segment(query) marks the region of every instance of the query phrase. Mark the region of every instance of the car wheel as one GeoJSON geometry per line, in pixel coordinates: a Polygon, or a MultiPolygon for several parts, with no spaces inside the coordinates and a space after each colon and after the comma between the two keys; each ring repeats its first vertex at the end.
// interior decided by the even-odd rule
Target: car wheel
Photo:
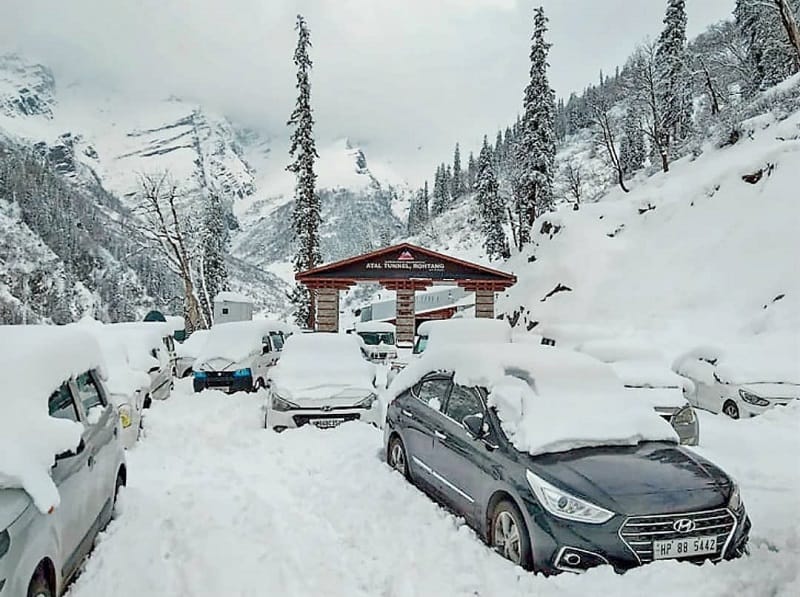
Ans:
{"type": "Polygon", "coordinates": [[[389,466],[403,475],[406,479],[410,480],[410,474],[408,464],[407,453],[402,439],[397,435],[393,435],[390,440],[387,447],[387,462],[389,466]]]}
{"type": "Polygon", "coordinates": [[[116,511],[116,507],[119,494],[121,488],[125,486],[125,480],[123,476],[122,471],[119,471],[115,483],[115,487],[112,508],[112,512],[116,511]]]}
{"type": "Polygon", "coordinates": [[[27,597],[55,597],[54,592],[41,565],[40,565],[30,582],[27,593],[27,597]]]}
{"type": "Polygon", "coordinates": [[[505,558],[526,569],[531,569],[532,561],[532,552],[531,543],[523,517],[515,504],[507,500],[503,500],[496,505],[491,516],[490,533],[490,544],[492,548],[505,558]]]}
{"type": "Polygon", "coordinates": [[[723,413],[733,419],[740,419],[740,414],[738,406],[735,402],[729,400],[724,403],[723,409],[723,413]]]}

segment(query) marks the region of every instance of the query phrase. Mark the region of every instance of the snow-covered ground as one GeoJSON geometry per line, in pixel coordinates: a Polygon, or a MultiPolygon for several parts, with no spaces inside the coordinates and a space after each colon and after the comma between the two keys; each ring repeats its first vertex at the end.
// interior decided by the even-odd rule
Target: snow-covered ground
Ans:
{"type": "Polygon", "coordinates": [[[751,556],[736,561],[702,566],[672,562],[653,564],[620,576],[601,568],[581,576],[539,577],[513,566],[488,549],[464,523],[443,510],[387,467],[381,458],[382,434],[370,426],[354,423],[329,431],[306,428],[277,435],[259,428],[262,396],[228,396],[214,391],[192,396],[190,382],[180,381],[171,400],[156,405],[147,415],[145,438],[129,455],[129,485],[120,499],[120,513],[101,538],[84,571],[69,592],[69,597],[120,597],[276,595],[291,596],[390,596],[671,595],[681,596],[768,595],[779,597],[800,594],[797,565],[800,560],[800,473],[795,460],[800,451],[800,409],[796,406],[769,413],[761,418],[736,422],[712,415],[702,417],[701,451],[737,477],[753,523],[751,556]]]}

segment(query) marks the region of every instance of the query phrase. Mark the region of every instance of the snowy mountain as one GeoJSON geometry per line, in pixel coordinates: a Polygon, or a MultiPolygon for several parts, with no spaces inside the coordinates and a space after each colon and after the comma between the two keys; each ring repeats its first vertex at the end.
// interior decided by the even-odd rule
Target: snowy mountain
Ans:
{"type": "MultiPolygon", "coordinates": [[[[284,149],[267,134],[240,125],[200,105],[174,97],[160,101],[134,101],[109,89],[97,89],[78,82],[62,85],[48,68],[11,55],[0,59],[0,135],[16,146],[29,149],[45,158],[54,171],[84,191],[98,187],[120,201],[106,208],[115,219],[128,220],[136,206],[140,176],[165,173],[180,186],[181,207],[189,219],[201,213],[205,195],[211,190],[220,194],[228,211],[226,222],[232,234],[232,253],[229,263],[233,288],[253,295],[264,311],[281,314],[287,309],[286,293],[293,278],[290,265],[293,252],[291,229],[293,176],[284,170],[287,160],[284,149]]],[[[368,163],[365,153],[345,139],[321,147],[318,186],[323,199],[323,254],[326,259],[340,258],[384,244],[401,233],[406,187],[388,168],[368,163]]]]}

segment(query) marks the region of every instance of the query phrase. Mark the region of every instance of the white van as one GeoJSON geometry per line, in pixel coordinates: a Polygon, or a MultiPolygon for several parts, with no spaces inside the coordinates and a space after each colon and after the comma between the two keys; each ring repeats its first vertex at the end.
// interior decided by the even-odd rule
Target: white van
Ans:
{"type": "Polygon", "coordinates": [[[362,351],[369,360],[375,362],[383,362],[397,358],[396,329],[394,325],[386,322],[360,322],[355,325],[355,333],[360,337],[362,344],[362,351]]]}
{"type": "Polygon", "coordinates": [[[281,322],[268,320],[255,320],[219,324],[211,328],[193,366],[193,385],[195,393],[208,389],[217,389],[231,393],[239,391],[255,391],[265,386],[270,368],[277,363],[283,348],[284,339],[293,332],[291,326],[281,322]]]}
{"type": "Polygon", "coordinates": [[[418,356],[424,352],[431,342],[447,344],[479,343],[486,344],[512,343],[512,329],[507,321],[495,319],[473,318],[457,318],[459,319],[433,320],[422,322],[418,328],[413,351],[413,355],[418,356]]]}

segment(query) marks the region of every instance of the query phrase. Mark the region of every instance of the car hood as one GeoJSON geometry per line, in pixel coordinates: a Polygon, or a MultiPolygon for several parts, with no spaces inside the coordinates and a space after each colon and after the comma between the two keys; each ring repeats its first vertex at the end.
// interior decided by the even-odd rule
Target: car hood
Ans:
{"type": "Polygon", "coordinates": [[[726,503],[729,492],[730,480],[722,470],[689,450],[669,443],[646,442],[633,447],[588,448],[560,454],[550,454],[530,459],[531,470],[554,484],[592,502],[621,514],[655,514],[686,511],[719,507],[726,503]]]}
{"type": "Polygon", "coordinates": [[[0,489],[0,531],[4,530],[10,526],[25,510],[32,502],[27,493],[21,489],[0,489]]]}
{"type": "Polygon", "coordinates": [[[216,357],[214,358],[208,359],[201,363],[197,363],[194,368],[196,371],[234,371],[238,369],[246,367],[246,365],[241,365],[240,363],[224,357],[216,357]]]}
{"type": "Polygon", "coordinates": [[[646,402],[655,408],[663,408],[678,409],[687,405],[688,403],[681,388],[675,387],[647,387],[631,386],[625,385],[626,393],[631,396],[639,400],[646,402]]]}
{"type": "Polygon", "coordinates": [[[292,391],[286,388],[276,387],[275,392],[280,396],[302,408],[317,408],[323,405],[328,406],[353,406],[375,392],[375,388],[370,388],[358,386],[327,385],[305,388],[298,388],[292,391]]]}
{"type": "Polygon", "coordinates": [[[775,398],[796,399],[800,398],[800,385],[788,383],[777,383],[757,382],[755,383],[749,383],[741,384],[740,388],[764,398],[775,398]]]}

